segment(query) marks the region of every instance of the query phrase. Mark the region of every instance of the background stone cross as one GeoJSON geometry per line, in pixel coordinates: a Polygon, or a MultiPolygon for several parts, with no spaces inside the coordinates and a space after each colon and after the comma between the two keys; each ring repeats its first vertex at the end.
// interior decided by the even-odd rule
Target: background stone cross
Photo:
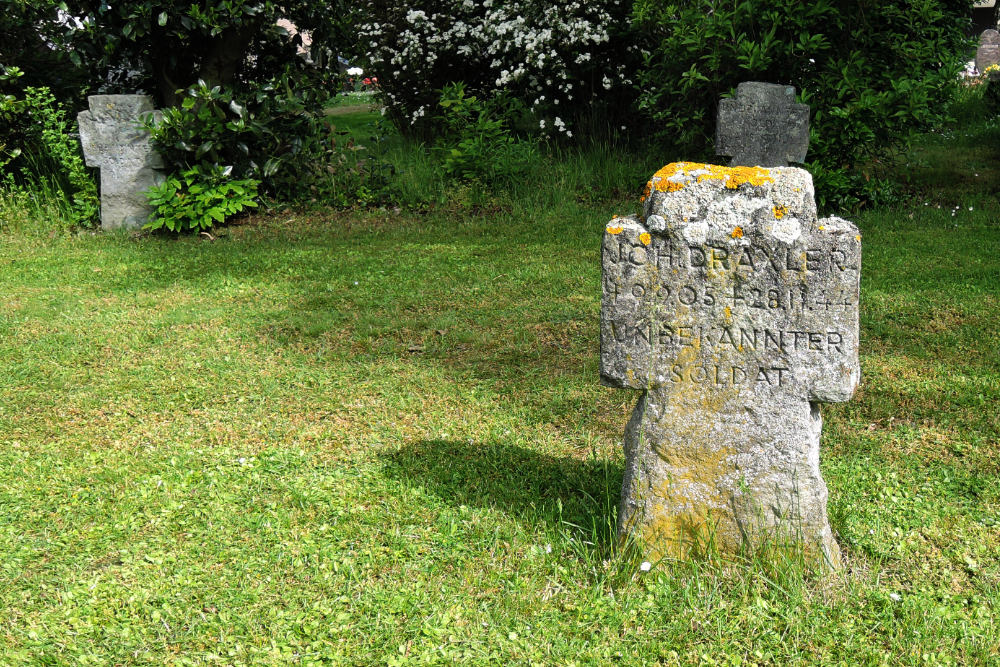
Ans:
{"type": "Polygon", "coordinates": [[[151,113],[155,114],[151,97],[143,95],[100,95],[88,97],[89,111],[80,112],[77,116],[84,156],[87,166],[100,168],[102,229],[131,228],[140,227],[145,224],[153,210],[144,194],[150,187],[163,183],[164,177],[158,170],[163,167],[162,158],[154,150],[148,133],[140,125],[143,115],[151,113]]]}
{"type": "Polygon", "coordinates": [[[644,217],[615,218],[606,225],[602,249],[601,378],[606,385],[642,390],[625,433],[626,464],[619,521],[619,532],[637,534],[656,554],[680,557],[712,543],[724,552],[757,547],[768,541],[819,556],[835,567],[840,555],[827,520],[827,490],[819,470],[820,403],[848,401],[858,384],[860,236],[854,224],[838,218],[817,219],[811,176],[800,168],[732,168],[677,162],[661,169],[648,184],[644,217]]]}
{"type": "Polygon", "coordinates": [[[986,69],[992,65],[1000,64],[1000,32],[993,29],[987,29],[980,35],[979,44],[976,52],[975,61],[975,65],[977,70],[980,74],[984,73],[986,69]]]}
{"type": "Polygon", "coordinates": [[[770,167],[787,166],[789,162],[801,162],[805,159],[809,142],[809,106],[795,103],[795,87],[757,82],[743,82],[738,85],[736,97],[720,101],[717,118],[716,154],[732,157],[730,166],[755,166],[770,167]]]}

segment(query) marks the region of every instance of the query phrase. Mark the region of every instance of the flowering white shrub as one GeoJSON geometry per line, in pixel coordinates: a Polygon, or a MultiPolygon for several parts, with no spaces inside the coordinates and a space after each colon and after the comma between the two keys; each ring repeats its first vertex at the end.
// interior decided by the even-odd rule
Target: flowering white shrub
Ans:
{"type": "Polygon", "coordinates": [[[380,80],[388,112],[399,126],[420,129],[436,116],[440,89],[452,82],[464,82],[468,90],[488,100],[504,93],[521,102],[536,131],[544,136],[573,137],[573,123],[588,112],[615,116],[621,109],[630,108],[635,96],[629,75],[639,56],[630,38],[630,3],[619,0],[598,0],[593,2],[544,0],[419,0],[402,6],[389,0],[367,0],[367,21],[358,28],[362,44],[368,43],[367,59],[380,80]]]}

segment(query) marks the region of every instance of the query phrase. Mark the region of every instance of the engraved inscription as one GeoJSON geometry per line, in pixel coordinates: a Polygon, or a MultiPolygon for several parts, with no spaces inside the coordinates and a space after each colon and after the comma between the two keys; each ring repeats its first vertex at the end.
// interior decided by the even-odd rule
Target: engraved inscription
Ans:
{"type": "Polygon", "coordinates": [[[645,319],[633,325],[626,320],[610,320],[609,325],[616,342],[650,346],[657,345],[666,348],[679,348],[688,347],[720,350],[727,348],[739,352],[775,351],[782,353],[809,351],[830,354],[843,352],[844,332],[830,330],[822,331],[751,329],[743,327],[705,327],[696,325],[680,326],[645,319]]]}
{"type": "Polygon", "coordinates": [[[855,235],[823,233],[822,227],[792,243],[783,243],[756,230],[719,239],[693,243],[673,234],[649,234],[642,225],[625,225],[605,235],[604,249],[602,349],[618,348],[605,368],[629,386],[661,386],[677,382],[691,382],[711,388],[727,387],[736,391],[785,388],[794,378],[801,381],[856,355],[856,338],[841,328],[824,326],[834,314],[856,317],[858,301],[859,244],[855,235]],[[766,371],[778,368],[786,369],[781,374],[766,371]]]}
{"type": "Polygon", "coordinates": [[[690,245],[678,244],[669,239],[654,238],[650,243],[633,242],[619,236],[616,243],[604,245],[608,260],[627,266],[639,267],[652,264],[661,271],[672,269],[693,269],[732,270],[738,273],[763,271],[815,273],[836,270],[841,272],[858,271],[859,267],[849,261],[849,249],[839,247],[827,248],[803,246],[783,246],[758,243],[743,246],[731,247],[721,244],[690,245]]]}
{"type": "Polygon", "coordinates": [[[744,366],[726,365],[697,365],[673,364],[670,369],[669,381],[673,383],[688,382],[696,384],[710,385],[717,388],[730,386],[751,385],[782,386],[787,380],[786,375],[791,370],[787,367],[744,366]]]}

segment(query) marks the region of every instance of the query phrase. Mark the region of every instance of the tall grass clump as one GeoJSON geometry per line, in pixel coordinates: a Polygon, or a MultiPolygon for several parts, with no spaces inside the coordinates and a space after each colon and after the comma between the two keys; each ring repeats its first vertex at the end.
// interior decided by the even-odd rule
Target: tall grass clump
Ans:
{"type": "Polygon", "coordinates": [[[96,183],[83,161],[75,123],[69,119],[65,108],[46,87],[26,87],[22,90],[16,89],[16,82],[22,75],[18,69],[0,67],[0,91],[5,92],[0,98],[0,165],[4,170],[0,183],[7,205],[24,212],[13,218],[21,222],[31,221],[48,229],[94,226],[98,220],[100,209],[96,183]]]}
{"type": "Polygon", "coordinates": [[[622,138],[605,134],[573,144],[542,140],[517,134],[508,127],[506,114],[496,108],[501,101],[481,99],[460,84],[447,86],[439,92],[438,123],[448,129],[430,141],[399,132],[374,111],[331,116],[338,130],[367,151],[384,174],[374,186],[381,188],[379,202],[394,208],[421,211],[444,209],[504,212],[530,216],[542,210],[562,207],[565,203],[606,205],[611,213],[636,203],[649,174],[662,165],[666,157],[650,149],[633,146],[622,138]]]}
{"type": "Polygon", "coordinates": [[[20,234],[64,232],[73,230],[71,211],[62,192],[53,190],[45,181],[33,187],[11,187],[5,184],[0,184],[0,233],[16,233],[20,234]]]}

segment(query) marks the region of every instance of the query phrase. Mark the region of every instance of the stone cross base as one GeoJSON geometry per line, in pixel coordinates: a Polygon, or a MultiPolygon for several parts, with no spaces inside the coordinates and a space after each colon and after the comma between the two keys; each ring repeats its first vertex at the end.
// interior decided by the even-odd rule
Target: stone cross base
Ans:
{"type": "MultiPolygon", "coordinates": [[[[821,419],[818,405],[803,402],[787,406],[778,401],[760,401],[749,407],[735,395],[708,401],[673,395],[670,390],[652,389],[640,397],[625,431],[625,474],[619,518],[619,533],[640,536],[654,557],[684,558],[693,553],[716,550],[727,553],[773,547],[791,554],[802,548],[809,560],[821,560],[838,568],[841,556],[827,521],[827,489],[819,470],[821,419]]],[[[697,372],[708,383],[777,384],[779,371],[716,365],[697,372]]]]}

